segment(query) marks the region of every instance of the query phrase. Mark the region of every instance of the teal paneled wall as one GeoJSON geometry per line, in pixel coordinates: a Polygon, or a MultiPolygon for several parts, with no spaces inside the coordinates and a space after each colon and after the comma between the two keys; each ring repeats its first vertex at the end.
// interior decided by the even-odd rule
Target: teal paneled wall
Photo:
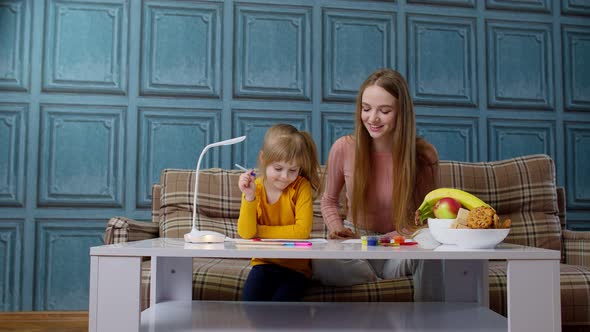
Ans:
{"type": "Polygon", "coordinates": [[[590,34],[590,3],[585,0],[407,0],[392,1],[310,0],[289,1],[273,0],[229,1],[115,0],[0,0],[0,310],[85,310],[88,302],[89,247],[99,244],[109,216],[120,215],[142,220],[150,220],[151,188],[162,168],[193,168],[201,148],[207,143],[240,135],[248,135],[246,143],[214,149],[207,154],[203,166],[230,168],[236,162],[253,168],[265,129],[277,122],[285,122],[313,133],[324,162],[333,140],[352,131],[354,102],[359,84],[371,72],[382,66],[394,67],[407,77],[416,106],[418,133],[434,143],[443,159],[475,161],[495,160],[542,152],[555,158],[558,184],[567,187],[568,228],[590,229],[590,34]]]}

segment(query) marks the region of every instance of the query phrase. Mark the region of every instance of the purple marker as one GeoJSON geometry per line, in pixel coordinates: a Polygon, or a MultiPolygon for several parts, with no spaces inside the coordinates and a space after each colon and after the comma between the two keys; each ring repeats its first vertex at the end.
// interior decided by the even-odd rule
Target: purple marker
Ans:
{"type": "MultiPolygon", "coordinates": [[[[234,165],[239,169],[244,171],[248,171],[249,170],[244,167],[236,163],[234,165]]],[[[256,175],[257,174],[253,171],[251,171],[250,174],[251,175],[255,177],[256,175]]]]}

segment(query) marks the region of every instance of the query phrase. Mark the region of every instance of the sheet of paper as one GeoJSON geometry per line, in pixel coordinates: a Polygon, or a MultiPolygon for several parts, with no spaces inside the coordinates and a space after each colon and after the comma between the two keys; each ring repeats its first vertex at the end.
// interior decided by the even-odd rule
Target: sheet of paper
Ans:
{"type": "MultiPolygon", "coordinates": [[[[257,242],[310,242],[316,244],[327,243],[327,240],[322,238],[302,239],[288,239],[283,238],[279,239],[260,239],[260,241],[255,241],[257,242]]],[[[250,239],[228,238],[226,238],[226,242],[235,242],[237,243],[242,242],[253,242],[254,240],[250,239]]]]}

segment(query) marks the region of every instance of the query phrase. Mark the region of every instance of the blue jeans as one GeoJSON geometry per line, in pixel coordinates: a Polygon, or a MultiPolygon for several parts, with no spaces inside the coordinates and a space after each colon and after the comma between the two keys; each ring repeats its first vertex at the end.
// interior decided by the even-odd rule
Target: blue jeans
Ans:
{"type": "Polygon", "coordinates": [[[243,301],[299,301],[303,297],[305,289],[309,286],[309,279],[305,277],[302,273],[292,270],[288,268],[273,264],[262,264],[254,266],[248,276],[243,288],[242,295],[243,301]]]}

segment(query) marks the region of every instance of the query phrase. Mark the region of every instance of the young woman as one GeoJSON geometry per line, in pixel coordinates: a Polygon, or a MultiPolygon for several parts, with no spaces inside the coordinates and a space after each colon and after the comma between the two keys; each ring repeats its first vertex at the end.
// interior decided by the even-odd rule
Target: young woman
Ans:
{"type": "MultiPolygon", "coordinates": [[[[414,212],[428,192],[435,188],[438,169],[438,156],[435,148],[424,139],[416,137],[415,113],[407,84],[402,75],[391,69],[380,69],[370,75],[361,86],[357,97],[354,136],[341,137],[333,145],[329,154],[324,192],[321,201],[322,214],[329,231],[329,237],[336,239],[354,238],[364,234],[382,234],[392,237],[399,234],[409,235],[416,231],[414,212]],[[349,207],[346,220],[342,220],[338,212],[340,194],[344,186],[349,207]]],[[[412,274],[416,284],[421,282],[415,278],[425,271],[424,262],[411,260],[363,261],[354,260],[342,261],[314,261],[314,276],[327,284],[348,285],[381,279],[390,279],[412,274]]],[[[440,266],[439,262],[433,262],[436,274],[440,266]]],[[[431,290],[417,290],[419,299],[422,291],[431,290]]]]}
{"type": "MultiPolygon", "coordinates": [[[[258,160],[260,173],[258,179],[248,170],[239,177],[239,187],[243,194],[238,226],[238,233],[243,238],[275,238],[308,239],[311,231],[313,218],[313,200],[320,187],[319,168],[316,145],[310,135],[286,124],[279,124],[268,128],[258,160]]],[[[247,278],[243,291],[243,301],[293,301],[300,300],[308,284],[311,273],[310,261],[306,259],[261,259],[253,258],[251,263],[253,267],[247,278]]]]}

